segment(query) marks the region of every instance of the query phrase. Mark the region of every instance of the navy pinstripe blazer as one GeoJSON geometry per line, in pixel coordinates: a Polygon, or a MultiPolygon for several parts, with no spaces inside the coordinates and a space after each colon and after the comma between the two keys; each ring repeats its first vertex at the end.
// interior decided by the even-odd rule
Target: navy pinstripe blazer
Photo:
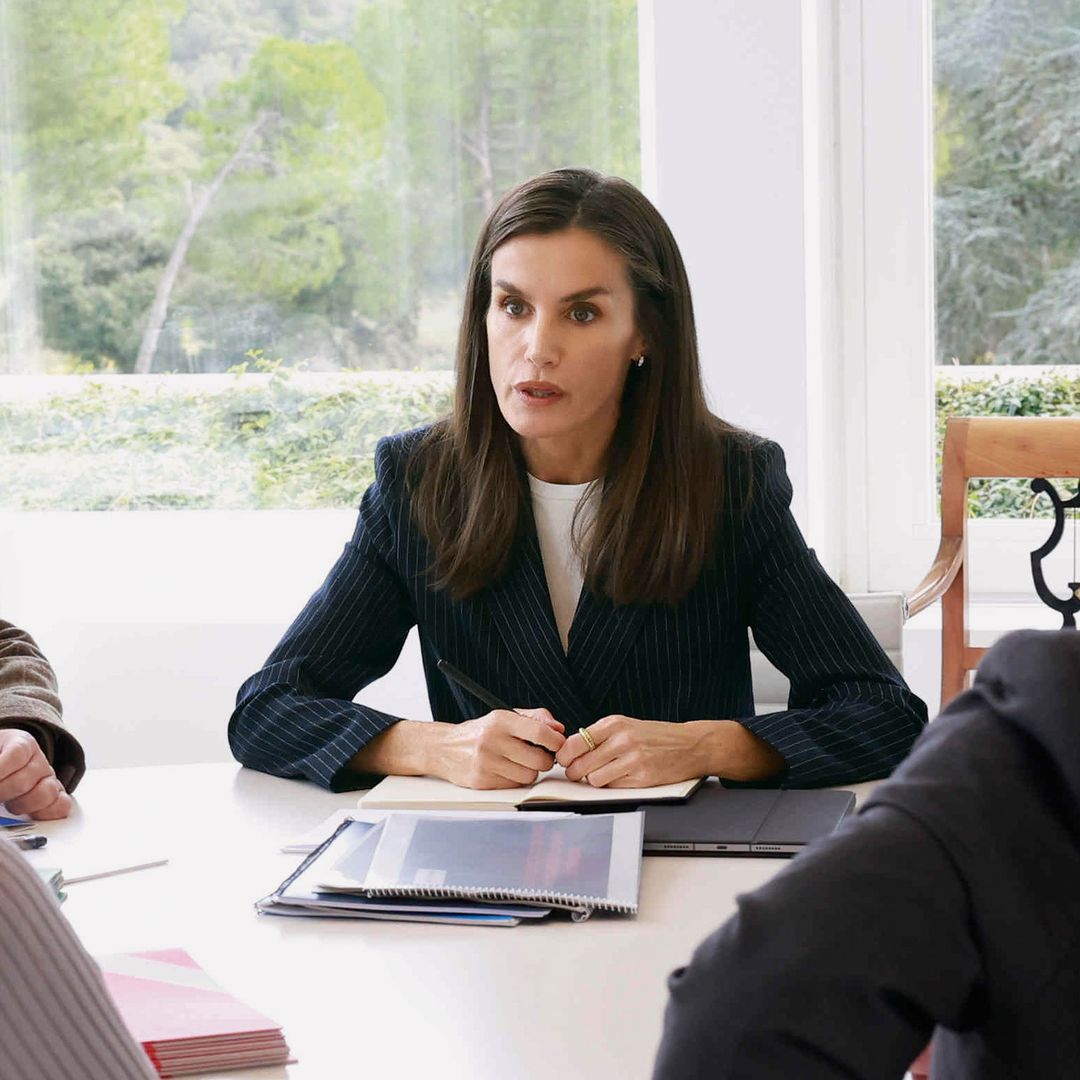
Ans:
{"type": "MultiPolygon", "coordinates": [[[[336,564],[260,670],[242,685],[228,731],[233,754],[245,765],[277,775],[308,778],[337,791],[372,782],[348,769],[348,762],[369,740],[399,719],[352,701],[363,687],[392,669],[412,625],[418,626],[429,699],[435,720],[458,722],[484,714],[488,707],[445,680],[434,665],[445,658],[515,707],[547,707],[570,733],[611,713],[661,720],[738,719],[785,757],[784,786],[830,784],[882,777],[904,757],[926,721],[926,707],[908,688],[839,587],[828,577],[802,538],[789,509],[791,490],[781,449],[761,439],[752,448],[752,498],[737,524],[724,528],[716,557],[680,605],[619,605],[583,589],[564,652],[557,632],[535,531],[525,534],[504,577],[461,603],[427,584],[430,550],[411,515],[403,476],[408,455],[423,429],[380,440],[376,450],[376,480],[364,494],[354,535],[336,564]],[[791,679],[789,709],[754,717],[747,637],[748,626],[763,653],[791,679]]],[[[747,476],[732,475],[729,489],[746,491],[747,476]]]]}

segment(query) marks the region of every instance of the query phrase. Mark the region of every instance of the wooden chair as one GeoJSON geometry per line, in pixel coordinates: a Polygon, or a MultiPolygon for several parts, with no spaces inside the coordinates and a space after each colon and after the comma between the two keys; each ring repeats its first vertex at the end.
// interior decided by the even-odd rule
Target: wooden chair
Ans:
{"type": "Polygon", "coordinates": [[[908,611],[911,616],[942,597],[942,663],[941,708],[966,687],[969,673],[975,669],[986,649],[971,646],[967,630],[967,491],[970,478],[1049,478],[1080,477],[1080,418],[1017,417],[993,418],[951,418],[947,421],[943,457],[940,546],[930,571],[909,596],[908,611]]]}

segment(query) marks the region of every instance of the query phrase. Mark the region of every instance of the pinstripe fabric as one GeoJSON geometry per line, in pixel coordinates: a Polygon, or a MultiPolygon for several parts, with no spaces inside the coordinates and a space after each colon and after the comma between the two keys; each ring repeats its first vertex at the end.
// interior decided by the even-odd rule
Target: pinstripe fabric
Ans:
{"type": "MultiPolygon", "coordinates": [[[[536,534],[522,540],[506,576],[460,604],[424,583],[431,553],[409,514],[403,467],[419,431],[383,439],[376,449],[376,480],[363,496],[356,531],[333,569],[258,673],[243,684],[229,727],[231,749],[242,764],[278,775],[307,778],[338,791],[366,782],[345,767],[353,754],[397,719],[351,700],[363,687],[392,668],[410,628],[417,623],[433,717],[451,723],[484,714],[486,707],[447,683],[434,667],[444,657],[516,707],[548,707],[570,732],[612,713],[662,720],[737,719],[776,747],[788,762],[783,781],[788,787],[849,782],[886,775],[902,759],[926,721],[926,707],[910,691],[848,601],[807,548],[789,511],[791,488],[779,446],[760,439],[752,445],[753,497],[745,516],[723,530],[716,558],[680,605],[616,605],[584,589],[563,652],[551,608],[536,534]],[[754,717],[746,628],[750,626],[760,649],[792,681],[788,710],[754,717]]],[[[727,521],[750,478],[733,465],[727,521]]]]}
{"type": "Polygon", "coordinates": [[[157,1076],[147,1057],[128,1032],[104,986],[98,970],[35,872],[10,841],[0,836],[0,1077],[12,1080],[145,1080],[157,1076]]]}

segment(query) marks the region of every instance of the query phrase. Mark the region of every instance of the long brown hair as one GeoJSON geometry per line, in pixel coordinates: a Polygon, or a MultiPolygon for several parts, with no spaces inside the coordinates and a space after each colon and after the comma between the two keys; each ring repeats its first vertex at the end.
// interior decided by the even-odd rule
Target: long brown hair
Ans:
{"type": "Polygon", "coordinates": [[[630,366],[594,522],[583,544],[586,586],[618,603],[679,602],[693,586],[712,551],[726,498],[727,454],[745,444],[738,431],[708,412],[702,387],[690,291],[682,258],[669,228],[653,205],[628,181],[568,167],[534,177],[507,193],[493,210],[481,230],[469,268],[456,360],[456,389],[452,413],[432,427],[412,454],[408,473],[413,514],[434,552],[434,583],[460,599],[482,589],[507,571],[516,539],[531,525],[531,503],[518,438],[502,417],[491,381],[485,320],[491,297],[491,263],[495,249],[522,234],[547,234],[573,227],[596,234],[624,258],[634,297],[637,326],[647,345],[644,366],[630,366]]]}

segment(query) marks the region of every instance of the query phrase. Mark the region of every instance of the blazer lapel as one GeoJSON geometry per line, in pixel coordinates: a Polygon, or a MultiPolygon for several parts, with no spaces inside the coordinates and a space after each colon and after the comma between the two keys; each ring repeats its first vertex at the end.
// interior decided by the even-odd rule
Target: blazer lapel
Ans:
{"type": "Polygon", "coordinates": [[[543,695],[543,699],[531,704],[543,705],[572,732],[598,718],[580,695],[557,632],[537,537],[532,529],[517,545],[511,567],[501,579],[486,589],[483,594],[489,612],[511,655],[521,670],[529,673],[529,679],[543,695]]]}
{"type": "Polygon", "coordinates": [[[602,700],[619,670],[626,660],[627,654],[642,627],[645,608],[640,605],[616,605],[605,596],[583,589],[577,610],[569,632],[568,663],[579,685],[586,687],[593,703],[602,700]]]}

